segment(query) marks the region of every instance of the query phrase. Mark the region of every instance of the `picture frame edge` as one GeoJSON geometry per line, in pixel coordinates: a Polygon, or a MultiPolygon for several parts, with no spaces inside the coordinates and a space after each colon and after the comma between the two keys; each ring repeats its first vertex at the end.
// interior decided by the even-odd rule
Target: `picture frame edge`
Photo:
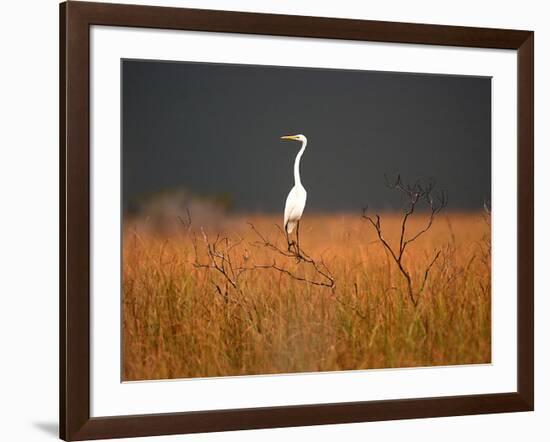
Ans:
{"type": "MultiPolygon", "coordinates": [[[[59,437],[68,441],[120,437],[128,437],[312,425],[523,411],[532,411],[534,407],[534,171],[534,32],[530,31],[387,22],[175,8],[70,1],[59,4],[59,55],[60,177],[59,274],[60,282],[59,365],[59,437]],[[90,418],[90,358],[89,260],[90,242],[89,195],[90,185],[89,156],[89,27],[94,24],[121,26],[141,20],[150,12],[152,18],[140,27],[159,27],[164,17],[170,27],[185,13],[203,19],[217,17],[214,29],[193,29],[209,31],[226,27],[223,16],[238,14],[239,20],[234,30],[216,32],[246,32],[246,19],[277,20],[278,32],[284,20],[307,21],[310,27],[322,24],[323,30],[333,22],[339,26],[367,24],[372,28],[367,32],[354,31],[364,40],[375,32],[373,41],[512,49],[518,52],[518,334],[518,391],[506,393],[327,404],[319,404],[230,410],[90,418]],[[396,38],[400,41],[375,39],[389,27],[402,31],[396,38]],[[407,27],[420,35],[407,41],[407,27]],[[474,44],[491,34],[495,35],[486,41],[487,46],[474,44]],[[445,43],[453,40],[453,35],[458,36],[454,44],[445,43]],[[446,34],[434,37],[433,32],[446,34]],[[173,10],[180,11],[174,19],[173,10]]],[[[297,32],[292,26],[288,34],[271,34],[301,37],[323,37],[319,35],[293,35],[297,32]]],[[[254,26],[249,33],[259,34],[254,26]]]]}

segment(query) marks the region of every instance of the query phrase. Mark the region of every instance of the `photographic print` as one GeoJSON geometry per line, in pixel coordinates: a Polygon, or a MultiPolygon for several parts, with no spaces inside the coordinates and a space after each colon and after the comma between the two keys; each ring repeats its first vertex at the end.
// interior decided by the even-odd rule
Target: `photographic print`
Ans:
{"type": "Polygon", "coordinates": [[[124,59],[122,63],[122,380],[127,381],[484,364],[491,363],[491,77],[411,73],[124,59]]]}

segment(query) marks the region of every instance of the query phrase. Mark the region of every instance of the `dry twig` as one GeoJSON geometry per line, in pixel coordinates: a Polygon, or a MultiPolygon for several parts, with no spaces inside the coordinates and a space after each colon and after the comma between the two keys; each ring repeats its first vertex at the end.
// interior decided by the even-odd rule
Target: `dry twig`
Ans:
{"type": "MultiPolygon", "coordinates": [[[[272,269],[284,274],[298,281],[305,282],[309,284],[335,289],[335,280],[332,274],[323,260],[318,261],[314,259],[301,248],[295,247],[296,248],[283,249],[263,235],[252,223],[248,223],[250,227],[259,239],[253,245],[265,247],[285,258],[294,260],[298,263],[303,262],[311,266],[319,277],[318,280],[309,279],[298,275],[285,268],[278,265],[275,260],[270,264],[255,264],[253,268],[258,269],[272,269]]],[[[277,224],[277,227],[282,236],[286,238],[281,228],[277,224]]]]}
{"type": "Polygon", "coordinates": [[[435,183],[431,180],[426,184],[422,184],[418,181],[412,185],[404,184],[399,174],[396,179],[391,182],[386,178],[387,187],[398,191],[405,197],[405,204],[403,217],[401,223],[399,242],[398,248],[392,247],[383,234],[380,216],[376,213],[373,217],[368,214],[368,206],[363,209],[363,218],[369,222],[375,229],[379,240],[384,247],[389,253],[405,280],[407,285],[407,290],[409,298],[415,307],[417,306],[419,299],[425,288],[429,273],[440,255],[441,251],[437,251],[428,265],[425,269],[420,285],[416,291],[413,285],[413,280],[409,269],[404,265],[403,258],[406,250],[409,245],[418,239],[432,227],[434,220],[437,215],[447,204],[447,198],[445,192],[440,192],[434,196],[435,183]],[[407,237],[407,224],[420,202],[425,202],[429,209],[429,215],[425,226],[415,233],[407,237]]]}

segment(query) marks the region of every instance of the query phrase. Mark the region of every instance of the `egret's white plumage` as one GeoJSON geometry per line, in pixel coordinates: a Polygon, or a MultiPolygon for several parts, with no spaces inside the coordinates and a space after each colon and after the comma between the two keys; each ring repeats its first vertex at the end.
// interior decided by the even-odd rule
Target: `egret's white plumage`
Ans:
{"type": "Polygon", "coordinates": [[[301,218],[304,210],[307,196],[307,192],[302,185],[294,186],[289,193],[286,200],[284,215],[284,224],[287,234],[289,234],[293,232],[298,222],[301,218]]]}
{"type": "Polygon", "coordinates": [[[287,235],[291,234],[297,226],[302,216],[306,203],[307,193],[301,182],[300,175],[300,161],[307,144],[307,138],[303,135],[299,134],[299,135],[281,137],[283,140],[290,140],[301,141],[302,145],[295,159],[294,166],[294,178],[295,182],[294,186],[289,193],[286,200],[284,214],[284,225],[287,235]]]}

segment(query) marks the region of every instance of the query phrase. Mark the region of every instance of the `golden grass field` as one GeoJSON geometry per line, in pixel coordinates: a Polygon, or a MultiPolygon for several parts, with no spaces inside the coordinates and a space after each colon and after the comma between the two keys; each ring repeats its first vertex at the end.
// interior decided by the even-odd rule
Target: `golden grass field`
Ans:
{"type": "MultiPolygon", "coordinates": [[[[150,232],[129,221],[125,224],[123,246],[123,380],[136,380],[241,375],[485,363],[491,362],[490,226],[481,213],[442,213],[437,216],[431,229],[407,247],[403,263],[410,271],[415,287],[419,286],[435,251],[442,250],[430,271],[416,308],[408,297],[404,278],[379,241],[375,229],[358,214],[327,215],[305,214],[300,227],[300,245],[318,264],[322,260],[334,278],[334,289],[298,279],[324,281],[309,262],[299,262],[257,242],[259,238],[246,222],[251,222],[264,237],[286,249],[286,243],[275,223],[281,224],[280,216],[242,216],[229,218],[219,232],[206,230],[211,245],[219,235],[216,252],[229,261],[224,265],[235,287],[216,269],[196,266],[211,264],[201,230],[184,226],[170,235],[150,232]],[[278,268],[253,268],[273,265],[278,268]]],[[[385,238],[394,246],[399,239],[401,213],[381,213],[385,238]]],[[[411,218],[406,228],[412,234],[426,223],[426,216],[420,213],[411,218]]]]}

